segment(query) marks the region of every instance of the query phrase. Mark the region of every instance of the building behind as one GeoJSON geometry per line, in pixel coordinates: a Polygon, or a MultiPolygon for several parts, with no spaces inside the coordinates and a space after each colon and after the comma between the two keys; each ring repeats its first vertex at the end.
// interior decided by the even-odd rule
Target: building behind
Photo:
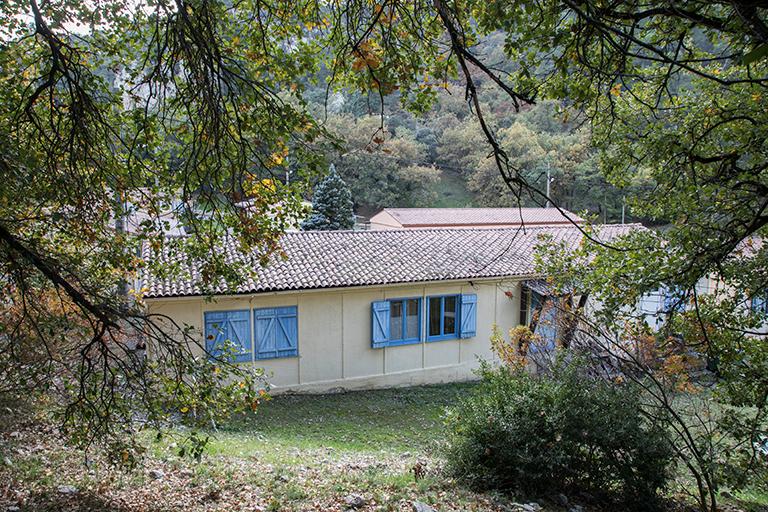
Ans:
{"type": "Polygon", "coordinates": [[[385,208],[370,218],[370,229],[375,230],[404,229],[457,228],[508,228],[524,226],[529,227],[554,226],[566,226],[583,223],[583,219],[569,211],[552,208],[385,208]]]}
{"type": "MultiPolygon", "coordinates": [[[[553,244],[561,241],[576,247],[583,236],[575,227],[546,227],[526,229],[455,229],[312,232],[286,233],[281,243],[287,257],[262,268],[254,262],[255,276],[233,290],[222,285],[206,296],[200,288],[198,267],[184,260],[184,278],[144,276],[145,301],[150,312],[181,325],[191,326],[208,351],[215,354],[223,341],[230,340],[237,350],[236,361],[264,368],[271,383],[282,391],[326,391],[339,388],[354,389],[444,382],[471,379],[480,359],[492,359],[490,340],[494,325],[505,331],[530,318],[532,284],[536,278],[533,254],[545,234],[553,244]]],[[[598,236],[610,239],[638,226],[602,226],[598,236]]],[[[147,248],[143,257],[164,263],[170,254],[154,254],[147,248]]],[[[247,261],[254,255],[237,255],[247,261]]],[[[236,252],[232,246],[222,249],[236,252]]]]}

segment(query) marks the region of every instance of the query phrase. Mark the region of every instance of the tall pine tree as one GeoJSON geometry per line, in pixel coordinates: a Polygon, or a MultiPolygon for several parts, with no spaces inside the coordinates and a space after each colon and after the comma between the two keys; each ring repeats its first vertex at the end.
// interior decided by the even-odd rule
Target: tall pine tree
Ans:
{"type": "Polygon", "coordinates": [[[333,230],[352,229],[355,223],[353,205],[350,189],[336,171],[335,166],[331,164],[329,170],[329,174],[320,182],[315,191],[313,198],[312,214],[302,225],[302,230],[333,230]]]}

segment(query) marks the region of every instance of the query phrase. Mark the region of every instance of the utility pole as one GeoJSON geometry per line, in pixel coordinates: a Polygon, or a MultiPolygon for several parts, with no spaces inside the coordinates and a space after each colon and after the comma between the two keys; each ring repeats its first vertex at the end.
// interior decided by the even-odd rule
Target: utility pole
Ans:
{"type": "MultiPolygon", "coordinates": [[[[290,184],[290,176],[291,174],[290,165],[286,165],[285,178],[285,184],[288,185],[290,184]]],[[[288,158],[286,158],[286,164],[288,164],[288,158]]]]}
{"type": "Polygon", "coordinates": [[[621,220],[621,224],[624,225],[625,223],[625,201],[626,197],[624,195],[622,198],[622,207],[621,220]]]}
{"type": "Polygon", "coordinates": [[[550,164],[548,160],[546,162],[546,204],[545,208],[550,208],[550,193],[551,175],[550,164]]]}

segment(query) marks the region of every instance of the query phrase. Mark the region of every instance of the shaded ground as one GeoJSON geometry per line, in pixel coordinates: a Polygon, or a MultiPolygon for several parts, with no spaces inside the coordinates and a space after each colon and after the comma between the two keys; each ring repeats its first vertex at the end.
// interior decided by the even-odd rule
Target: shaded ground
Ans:
{"type": "MultiPolygon", "coordinates": [[[[83,453],[63,447],[55,432],[30,419],[0,433],[0,510],[43,511],[114,511],[118,512],[205,511],[348,511],[348,497],[353,494],[362,497],[361,511],[411,511],[415,500],[430,505],[439,511],[520,511],[511,498],[493,494],[480,494],[468,490],[441,474],[439,451],[442,440],[442,414],[473,384],[457,384],[319,396],[280,396],[261,409],[256,419],[235,421],[217,433],[201,463],[176,457],[174,446],[168,442],[153,444],[144,466],[131,474],[96,464],[86,465],[83,453]],[[416,482],[413,467],[426,469],[426,474],[416,482]]],[[[734,503],[723,510],[765,510],[761,496],[743,495],[741,503],[734,503]]],[[[541,498],[544,512],[565,511],[570,509],[541,498]]],[[[601,509],[575,497],[587,512],[601,509]]]]}

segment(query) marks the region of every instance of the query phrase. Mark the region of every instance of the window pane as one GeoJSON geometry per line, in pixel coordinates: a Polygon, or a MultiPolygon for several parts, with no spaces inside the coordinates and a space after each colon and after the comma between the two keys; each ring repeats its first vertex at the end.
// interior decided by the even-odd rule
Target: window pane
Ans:
{"type": "Polygon", "coordinates": [[[441,297],[430,297],[429,300],[429,336],[438,336],[441,334],[440,329],[441,301],[441,297]]]}
{"type": "Polygon", "coordinates": [[[410,299],[406,301],[406,338],[410,339],[419,337],[419,317],[418,313],[419,309],[419,301],[416,299],[410,299]]]}
{"type": "Polygon", "coordinates": [[[400,301],[390,303],[390,339],[394,340],[398,340],[402,339],[403,313],[403,303],[400,301]]]}
{"type": "Polygon", "coordinates": [[[444,327],[443,334],[456,334],[456,317],[457,301],[455,295],[450,297],[444,297],[444,327]]]}

